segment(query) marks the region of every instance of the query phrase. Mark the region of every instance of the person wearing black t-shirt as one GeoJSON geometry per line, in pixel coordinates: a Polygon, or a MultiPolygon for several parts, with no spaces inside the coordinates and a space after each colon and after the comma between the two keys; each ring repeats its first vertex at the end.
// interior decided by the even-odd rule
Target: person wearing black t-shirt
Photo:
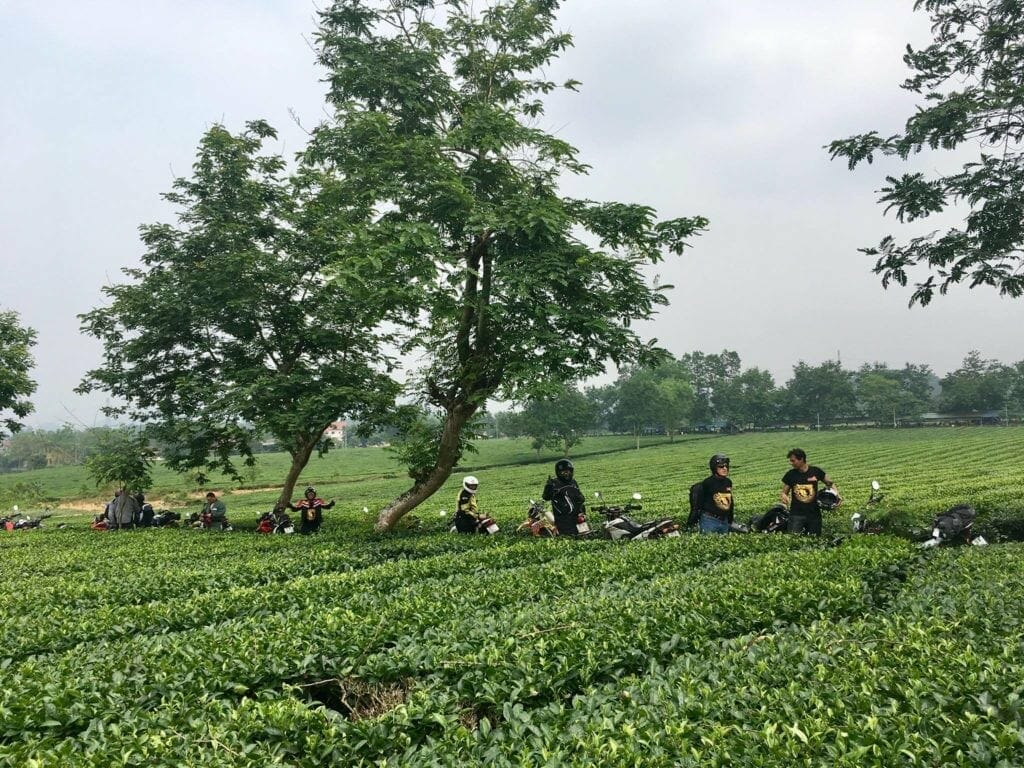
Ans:
{"type": "Polygon", "coordinates": [[[732,480],[728,477],[730,461],[728,455],[716,454],[708,461],[711,475],[701,482],[699,532],[703,534],[728,533],[733,516],[732,480]]]}
{"type": "Polygon", "coordinates": [[[792,468],[782,478],[781,502],[789,508],[787,532],[820,535],[822,528],[821,512],[817,501],[819,482],[839,494],[838,488],[822,468],[808,465],[806,454],[802,449],[794,448],[787,455],[792,468]]]}

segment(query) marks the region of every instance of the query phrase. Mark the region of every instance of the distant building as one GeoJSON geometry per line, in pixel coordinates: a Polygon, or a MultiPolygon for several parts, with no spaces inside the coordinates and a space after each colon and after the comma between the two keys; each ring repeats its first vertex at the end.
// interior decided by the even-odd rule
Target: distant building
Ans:
{"type": "Polygon", "coordinates": [[[324,434],[325,439],[330,439],[336,444],[343,447],[347,444],[346,440],[347,428],[347,422],[343,420],[333,422],[325,431],[324,434]]]}

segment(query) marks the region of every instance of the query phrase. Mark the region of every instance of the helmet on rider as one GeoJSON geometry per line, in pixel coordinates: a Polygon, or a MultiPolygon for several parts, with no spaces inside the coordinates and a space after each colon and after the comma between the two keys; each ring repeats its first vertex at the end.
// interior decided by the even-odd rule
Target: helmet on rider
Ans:
{"type": "Polygon", "coordinates": [[[304,496],[308,498],[309,496],[316,497],[316,489],[312,486],[307,486],[304,491],[304,496]]]}
{"type": "Polygon", "coordinates": [[[463,489],[470,493],[476,493],[479,485],[478,479],[474,476],[470,475],[471,476],[465,476],[463,482],[463,489]]]}
{"type": "Polygon", "coordinates": [[[840,498],[837,492],[830,488],[826,488],[817,495],[817,502],[820,509],[827,510],[835,509],[840,504],[840,498]]]}
{"type": "Polygon", "coordinates": [[[562,459],[555,463],[555,472],[558,477],[564,480],[571,480],[574,473],[574,467],[571,461],[567,459],[562,459]]]}
{"type": "Polygon", "coordinates": [[[728,456],[723,454],[714,454],[709,461],[709,467],[712,474],[714,474],[717,468],[725,466],[728,469],[730,465],[730,460],[728,456]]]}

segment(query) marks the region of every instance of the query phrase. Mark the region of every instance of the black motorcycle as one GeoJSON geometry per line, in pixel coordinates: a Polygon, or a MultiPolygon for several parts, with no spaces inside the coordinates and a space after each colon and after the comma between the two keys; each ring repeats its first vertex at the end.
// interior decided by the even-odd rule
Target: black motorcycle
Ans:
{"type": "Polygon", "coordinates": [[[44,514],[34,518],[29,515],[20,512],[15,505],[14,510],[15,515],[0,517],[0,526],[9,531],[20,530],[28,530],[42,527],[43,521],[51,517],[53,514],[44,514]]]}
{"type": "Polygon", "coordinates": [[[638,523],[628,515],[632,512],[639,512],[643,506],[638,503],[642,497],[639,493],[632,494],[633,502],[622,505],[605,505],[600,491],[594,494],[599,503],[593,509],[605,518],[603,524],[604,533],[614,541],[633,541],[664,538],[672,538],[680,536],[679,526],[671,517],[638,523]]]}
{"type": "Polygon", "coordinates": [[[864,506],[850,517],[852,529],[856,533],[879,533],[882,529],[881,525],[875,520],[871,520],[870,515],[877,510],[877,506],[884,499],[884,494],[880,492],[880,484],[875,479],[871,483],[871,491],[868,499],[864,506]]]}
{"type": "Polygon", "coordinates": [[[961,504],[952,507],[934,518],[931,538],[918,545],[922,548],[929,548],[945,544],[954,544],[958,543],[982,546],[989,544],[982,535],[975,535],[972,529],[977,515],[976,511],[971,505],[961,504]]]}
{"type": "Polygon", "coordinates": [[[175,527],[179,524],[181,517],[180,513],[164,509],[153,516],[150,525],[152,527],[175,527]]]}

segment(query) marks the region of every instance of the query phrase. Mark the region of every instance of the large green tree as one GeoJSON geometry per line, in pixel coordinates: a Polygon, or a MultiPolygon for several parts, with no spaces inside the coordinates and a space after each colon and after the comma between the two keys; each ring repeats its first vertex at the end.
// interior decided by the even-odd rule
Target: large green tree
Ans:
{"type": "Polygon", "coordinates": [[[995,360],[984,360],[976,349],[967,354],[959,368],[941,379],[942,387],[939,404],[943,411],[954,413],[963,413],[999,410],[1003,408],[1014,384],[1014,370],[995,360]]]}
{"type": "Polygon", "coordinates": [[[778,389],[770,372],[756,368],[745,369],[741,374],[724,382],[719,386],[716,397],[717,410],[730,424],[742,429],[747,427],[762,428],[776,422],[780,415],[780,401],[778,389]]]}
{"type": "Polygon", "coordinates": [[[560,391],[532,399],[523,405],[522,410],[506,422],[515,434],[532,438],[534,449],[539,451],[545,447],[559,447],[565,456],[569,455],[572,448],[581,442],[586,431],[594,428],[599,415],[599,407],[575,387],[563,387],[560,391]]]}
{"type": "Polygon", "coordinates": [[[257,120],[237,135],[215,125],[202,139],[191,178],[178,178],[166,198],[179,208],[178,223],[144,226],[141,235],[147,248],[140,267],[124,270],[131,281],[104,288],[110,303],[82,316],[83,330],[104,342],[104,364],[88,373],[79,389],[108,391],[120,404],[111,409],[150,426],[150,434],[161,444],[167,464],[176,470],[218,469],[238,477],[237,456],[252,464],[251,444],[258,435],[271,434],[293,457],[279,499],[287,502],[297,479],[315,449],[324,449],[323,434],[331,422],[346,413],[369,420],[392,402],[398,386],[388,375],[395,363],[385,353],[398,327],[381,325],[404,306],[416,283],[416,273],[387,250],[352,244],[358,233],[351,224],[365,220],[367,206],[351,196],[335,176],[311,166],[290,174],[281,156],[263,151],[263,144],[276,136],[271,126],[257,120]]]}
{"type": "Polygon", "coordinates": [[[23,426],[20,420],[33,411],[33,405],[28,398],[37,388],[29,373],[34,363],[30,350],[35,343],[36,334],[34,330],[21,325],[18,315],[11,311],[1,311],[0,316],[0,437],[20,430],[23,426]]]}
{"type": "Polygon", "coordinates": [[[660,221],[648,206],[568,198],[559,192],[560,176],[587,172],[573,145],[542,128],[545,95],[560,87],[575,89],[576,82],[555,83],[545,76],[546,67],[571,44],[571,36],[554,31],[558,2],[551,0],[499,0],[483,5],[465,0],[338,0],[322,13],[317,42],[327,79],[334,120],[316,130],[307,161],[335,169],[375,213],[360,239],[365,248],[392,249],[433,271],[422,296],[421,328],[405,348],[423,359],[415,394],[444,414],[433,471],[387,505],[378,516],[377,529],[387,529],[443,485],[459,458],[460,433],[490,397],[521,401],[534,391],[602,372],[608,359],[620,364],[655,357],[655,347],[639,338],[630,325],[666,303],[665,286],[650,285],[643,269],[668,253],[681,253],[688,239],[707,225],[701,216],[660,221]]]}
{"type": "Polygon", "coordinates": [[[100,437],[96,451],[85,460],[86,469],[98,486],[113,484],[127,492],[145,492],[152,484],[151,469],[155,454],[149,445],[149,441],[142,431],[126,427],[121,429],[107,431],[100,437]]]}
{"type": "Polygon", "coordinates": [[[717,405],[722,391],[726,389],[729,382],[741,373],[741,361],[737,352],[724,349],[721,353],[705,353],[696,351],[685,354],[680,358],[681,365],[688,371],[691,384],[695,394],[695,401],[693,409],[693,420],[697,423],[710,423],[723,415],[717,405]]]}
{"type": "Polygon", "coordinates": [[[817,424],[830,423],[839,418],[853,415],[856,411],[856,397],[853,382],[853,372],[843,369],[840,362],[828,360],[818,366],[811,366],[801,361],[793,368],[793,377],[787,384],[790,417],[795,420],[817,424]]]}
{"type": "Polygon", "coordinates": [[[847,158],[850,169],[880,153],[906,160],[926,148],[965,151],[978,147],[978,155],[955,173],[917,171],[888,177],[880,200],[902,223],[961,208],[969,209],[962,226],[910,239],[902,245],[889,235],[876,247],[861,250],[877,259],[874,269],[886,287],[893,281],[902,286],[915,279],[910,303],[929,304],[937,288],[943,294],[955,283],[994,286],[1001,294],[1018,297],[1024,294],[1024,154],[1020,149],[1024,133],[1024,4],[1019,0],[917,0],[913,6],[930,14],[934,40],[920,50],[908,45],[903,59],[913,73],[901,86],[923,98],[901,133],[883,136],[874,131],[830,143],[831,156],[847,158]]]}

